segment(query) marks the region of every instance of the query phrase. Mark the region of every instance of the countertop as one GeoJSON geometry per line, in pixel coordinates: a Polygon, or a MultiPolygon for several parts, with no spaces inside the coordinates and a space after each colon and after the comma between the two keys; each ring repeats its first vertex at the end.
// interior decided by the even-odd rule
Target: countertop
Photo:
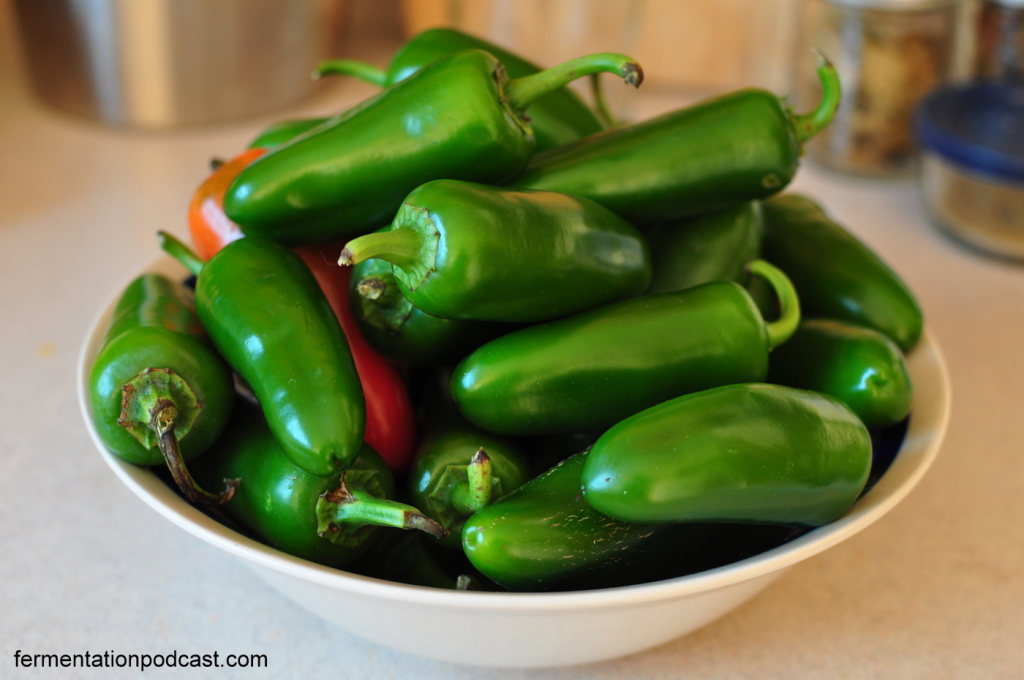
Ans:
{"type": "MultiPolygon", "coordinates": [[[[952,421],[938,460],[916,490],[890,514],[854,538],[792,569],[749,604],[687,637],[634,656],[586,667],[533,671],[506,671],[464,667],[417,658],[368,643],[323,623],[265,585],[243,564],[180,530],[143,505],[108,469],[89,440],[76,402],[75,369],[79,347],[92,316],[138,269],[159,254],[154,233],[160,228],[187,238],[186,207],[212,156],[230,157],[268,123],[279,118],[340,110],[370,93],[367,87],[339,81],[330,91],[290,111],[232,124],[165,133],[120,132],[59,115],[36,104],[11,68],[0,73],[0,553],[0,677],[134,677],[138,672],[15,669],[14,653],[159,652],[266,653],[269,670],[147,670],[144,677],[539,678],[612,680],[619,678],[1024,678],[1024,431],[1018,419],[1024,399],[1024,267],[979,256],[944,238],[925,220],[912,181],[874,181],[834,175],[806,166],[793,187],[816,198],[896,269],[920,297],[929,327],[944,352],[953,379],[952,421]]],[[[651,95],[637,109],[646,115],[668,105],[651,95]]]]}

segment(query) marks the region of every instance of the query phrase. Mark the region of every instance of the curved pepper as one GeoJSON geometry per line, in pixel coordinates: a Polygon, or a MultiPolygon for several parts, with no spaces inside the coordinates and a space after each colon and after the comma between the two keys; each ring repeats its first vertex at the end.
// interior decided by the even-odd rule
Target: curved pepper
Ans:
{"type": "Polygon", "coordinates": [[[231,372],[207,342],[198,318],[187,303],[184,290],[162,275],[146,274],[130,283],[115,307],[112,323],[89,374],[90,402],[97,433],[110,450],[127,461],[143,465],[166,463],[177,485],[191,502],[216,505],[230,500],[238,481],[230,482],[225,492],[215,495],[207,492],[194,483],[185,463],[207,450],[226,425],[235,399],[231,372]]]}
{"type": "Polygon", "coordinates": [[[482,346],[457,365],[451,381],[451,394],[468,421],[490,431],[513,435],[565,433],[604,429],[642,410],[679,395],[732,383],[763,380],[767,373],[769,349],[783,343],[799,324],[799,303],[785,275],[760,260],[750,264],[751,271],[770,279],[785,311],[778,321],[766,324],[745,289],[732,282],[713,282],[678,292],[644,297],[592,310],[569,318],[517,331],[482,346]]]}
{"type": "Polygon", "coordinates": [[[772,354],[769,364],[768,382],[824,393],[841,400],[870,428],[882,427],[898,423],[909,414],[913,398],[912,383],[901,350],[889,338],[874,330],[835,320],[814,319],[804,321],[790,340],[772,354]]]}
{"type": "MultiPolygon", "coordinates": [[[[341,325],[353,356],[366,404],[365,440],[385,458],[394,473],[404,473],[415,448],[415,419],[409,397],[401,374],[368,345],[353,320],[346,301],[349,273],[335,264],[333,254],[328,258],[319,246],[297,250],[313,274],[341,325]]],[[[222,209],[223,194],[232,180],[242,168],[263,153],[260,148],[243,153],[218,168],[198,189],[189,212],[190,233],[199,255],[205,259],[211,257],[227,244],[244,236],[240,228],[225,216],[222,209]]]]}
{"type": "Polygon", "coordinates": [[[615,72],[637,86],[642,77],[638,64],[626,56],[603,54],[584,57],[544,72],[509,81],[500,62],[486,52],[467,49],[432,63],[419,72],[286,145],[279,147],[242,171],[228,190],[224,200],[225,213],[250,234],[259,234],[293,245],[330,241],[366,233],[391,220],[409,192],[427,181],[445,178],[497,183],[523,170],[534,150],[534,137],[524,111],[539,98],[581,76],[603,71],[615,72]]]}
{"type": "Polygon", "coordinates": [[[644,563],[658,561],[664,551],[664,534],[671,533],[673,527],[625,522],[612,519],[589,506],[579,495],[579,480],[587,454],[577,454],[522,486],[515,492],[474,514],[464,525],[462,536],[463,549],[473,566],[490,579],[513,591],[541,591],[567,587],[575,589],[616,585],[615,579],[644,580],[639,574],[644,563]]]}
{"type": "MultiPolygon", "coordinates": [[[[325,62],[318,67],[317,75],[336,74],[351,75],[381,87],[388,87],[409,77],[431,63],[456,52],[469,49],[478,49],[490,53],[502,63],[509,77],[514,79],[535,74],[542,70],[539,66],[490,42],[453,29],[439,28],[421,32],[404,44],[393,56],[386,71],[382,71],[362,62],[347,60],[325,62]]],[[[536,136],[536,147],[538,151],[561,145],[600,131],[605,127],[592,110],[569,88],[561,87],[533,103],[526,112],[536,136]]]]}
{"type": "Polygon", "coordinates": [[[369,258],[352,268],[352,282],[349,293],[349,305],[362,334],[375,350],[397,364],[405,366],[428,366],[457,362],[472,350],[506,330],[502,324],[469,320],[447,319],[429,315],[415,307],[402,295],[394,275],[391,264],[383,260],[369,258]]]}
{"type": "Polygon", "coordinates": [[[388,231],[365,235],[347,243],[338,262],[349,265],[373,258],[391,262],[401,291],[412,305],[428,314],[448,318],[515,322],[551,319],[643,293],[650,280],[650,255],[642,236],[625,221],[592,202],[552,192],[519,191],[454,180],[436,180],[419,187],[407,197],[388,231]]]}
{"type": "Polygon", "coordinates": [[[161,232],[161,246],[197,275],[196,300],[198,315],[218,350],[237,373],[249,383],[266,416],[271,430],[294,463],[311,474],[329,476],[350,466],[362,446],[366,416],[362,390],[346,339],[335,316],[311,272],[297,255],[283,246],[252,235],[228,244],[205,264],[194,257],[182,243],[161,232]]]}
{"type": "Polygon", "coordinates": [[[562,192],[594,200],[633,222],[670,220],[721,208],[733,203],[758,199],[777,193],[789,183],[797,170],[802,143],[828,124],[839,105],[840,87],[834,68],[824,60],[818,70],[824,95],[817,109],[808,114],[794,114],[783,99],[767,91],[753,89],[743,90],[633,125],[609,130],[535,156],[526,171],[512,181],[510,186],[562,192]]]}
{"type": "Polygon", "coordinates": [[[377,526],[422,530],[440,537],[447,532],[413,507],[389,500],[395,496],[394,482],[386,463],[370,446],[363,444],[347,469],[325,477],[311,474],[291,462],[257,408],[240,404],[227,430],[214,449],[196,463],[195,474],[201,480],[218,479],[226,475],[242,477],[244,481],[232,502],[223,506],[224,513],[260,541],[294,556],[334,567],[344,566],[363,554],[380,536],[377,526]]]}
{"type": "Polygon", "coordinates": [[[682,396],[639,413],[612,427],[595,442],[581,476],[585,500],[599,511],[622,520],[636,522],[685,522],[730,521],[752,523],[779,523],[818,526],[837,520],[851,507],[867,481],[872,459],[871,439],[864,425],[848,407],[830,396],[768,384],[738,384],[682,396]]]}
{"type": "Polygon", "coordinates": [[[623,522],[598,512],[583,499],[578,486],[588,453],[575,455],[472,516],[463,528],[463,549],[479,572],[510,590],[523,591],[573,590],[625,586],[684,575],[734,563],[786,543],[807,530],[793,527],[719,524],[658,524],[623,522]]]}
{"type": "Polygon", "coordinates": [[[735,205],[678,223],[662,224],[648,239],[652,256],[652,281],[647,293],[652,294],[677,291],[713,281],[731,281],[742,283],[748,263],[758,258],[762,241],[763,224],[760,203],[752,201],[735,205]]]}
{"type": "Polygon", "coordinates": [[[906,353],[914,347],[923,330],[923,316],[917,300],[903,281],[872,250],[834,221],[813,201],[801,195],[787,194],[764,203],[765,233],[762,247],[764,257],[784,270],[791,278],[799,293],[808,317],[823,317],[844,320],[874,329],[890,337],[906,353]]]}

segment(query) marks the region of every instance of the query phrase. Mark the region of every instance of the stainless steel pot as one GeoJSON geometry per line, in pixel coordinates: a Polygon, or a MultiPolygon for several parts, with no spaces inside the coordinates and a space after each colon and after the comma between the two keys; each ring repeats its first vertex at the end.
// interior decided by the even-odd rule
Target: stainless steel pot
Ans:
{"type": "Polygon", "coordinates": [[[261,113],[292,103],[310,92],[314,85],[309,74],[316,63],[331,54],[340,34],[341,0],[14,0],[14,5],[32,85],[40,99],[56,108],[111,124],[155,128],[202,123],[261,113]]]}

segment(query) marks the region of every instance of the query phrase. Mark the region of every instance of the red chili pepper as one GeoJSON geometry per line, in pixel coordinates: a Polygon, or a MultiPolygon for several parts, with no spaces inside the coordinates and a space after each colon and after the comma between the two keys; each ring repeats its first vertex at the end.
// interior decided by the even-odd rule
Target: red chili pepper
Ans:
{"type": "Polygon", "coordinates": [[[366,405],[366,422],[365,441],[377,450],[396,474],[404,473],[409,466],[416,440],[415,416],[411,400],[399,370],[374,350],[361,334],[348,304],[348,291],[352,268],[337,265],[337,256],[344,244],[298,247],[294,251],[300,255],[315,276],[340,322],[348,341],[363,388],[366,405]]]}
{"type": "MultiPolygon", "coordinates": [[[[364,440],[380,453],[395,474],[405,473],[410,462],[416,440],[415,419],[412,404],[400,373],[370,346],[359,331],[348,305],[349,269],[335,264],[343,244],[300,248],[296,249],[316,278],[340,323],[349,343],[364,392],[367,418],[364,440]]],[[[198,254],[205,259],[211,257],[225,245],[244,236],[240,228],[223,213],[223,199],[226,189],[241,170],[267,150],[258,148],[247,150],[216,169],[198,188],[189,209],[190,233],[198,254]]]]}

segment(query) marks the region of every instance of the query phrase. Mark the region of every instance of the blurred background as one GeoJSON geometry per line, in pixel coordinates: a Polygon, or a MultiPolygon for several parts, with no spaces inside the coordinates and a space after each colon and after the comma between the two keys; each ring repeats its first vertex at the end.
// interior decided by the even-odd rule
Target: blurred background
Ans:
{"type": "Polygon", "coordinates": [[[817,95],[812,48],[819,48],[838,65],[847,93],[839,119],[826,136],[812,144],[811,154],[831,166],[862,173],[906,172],[913,162],[910,116],[918,98],[945,81],[1018,70],[1024,46],[1020,0],[687,0],[373,0],[1,0],[7,49],[37,100],[62,111],[114,125],[156,129],[250,117],[285,108],[331,88],[306,78],[313,65],[326,57],[355,56],[383,66],[402,41],[429,27],[451,26],[485,38],[548,67],[589,52],[618,51],[634,56],[646,69],[642,98],[613,83],[605,87],[612,109],[624,120],[640,118],[687,101],[750,85],[790,94],[796,106],[812,106],[817,95]],[[850,137],[875,135],[882,148],[850,148],[850,137]]]}
{"type": "Polygon", "coordinates": [[[139,270],[158,257],[157,229],[188,239],[187,208],[213,157],[232,158],[267,126],[282,119],[335,115],[378,91],[352,78],[308,79],[313,64],[328,56],[359,58],[383,67],[408,35],[442,24],[476,33],[547,67],[590,51],[623,51],[642,62],[648,79],[637,92],[605,78],[605,88],[618,117],[637,121],[741,86],[768,87],[804,111],[817,99],[811,46],[820,47],[837,64],[846,94],[836,122],[810,146],[792,188],[814,198],[898,271],[918,296],[952,373],[954,405],[949,435],[934,468],[910,498],[881,523],[780,581],[748,607],[685,639],[618,663],[538,677],[572,678],[678,677],[683,667],[694,677],[1021,677],[1020,631],[1024,625],[1024,543],[1015,539],[1024,520],[1019,413],[1024,396],[1021,307],[1024,303],[1024,164],[1024,103],[980,110],[965,125],[988,159],[1002,159],[1016,179],[926,163],[924,202],[917,186],[918,154],[912,119],[923,97],[944,86],[984,79],[987,99],[969,92],[952,108],[1020,91],[1024,43],[1023,0],[0,0],[0,338],[0,554],[0,640],[37,652],[111,648],[165,652],[175,648],[268,651],[278,665],[269,677],[304,676],[344,662],[352,677],[496,677],[368,647],[292,606],[245,571],[140,505],[96,455],[80,419],[74,382],[80,345],[94,314],[139,270]],[[958,240],[941,237],[936,225],[960,225],[958,240]],[[46,490],[60,490],[60,502],[44,499],[46,490]]]}
{"type": "MultiPolygon", "coordinates": [[[[254,0],[2,0],[12,7],[27,68],[38,95],[52,104],[110,121],[155,126],[249,114],[285,104],[311,89],[302,78],[308,65],[325,56],[377,56],[381,64],[404,39],[430,27],[450,26],[478,35],[548,66],[589,52],[625,51],[645,65],[647,92],[705,95],[745,86],[758,86],[781,92],[789,91],[807,44],[849,48],[868,23],[895,25],[902,38],[938,42],[940,70],[967,74],[980,1],[920,0],[618,0],[254,0]]],[[[610,87],[616,106],[629,107],[620,92],[610,87]]],[[[888,68],[899,68],[900,59],[886,54],[888,68]]]]}

